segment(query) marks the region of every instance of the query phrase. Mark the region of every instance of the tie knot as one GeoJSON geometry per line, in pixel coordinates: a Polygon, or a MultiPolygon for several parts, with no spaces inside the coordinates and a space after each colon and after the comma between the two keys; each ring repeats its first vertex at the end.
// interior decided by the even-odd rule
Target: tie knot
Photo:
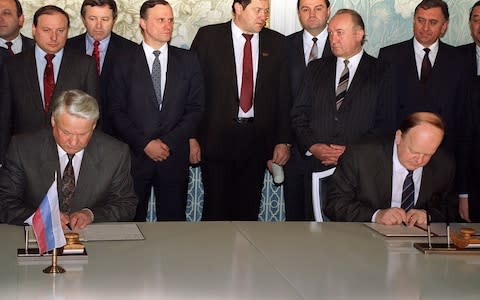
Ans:
{"type": "Polygon", "coordinates": [[[316,44],[318,40],[318,38],[314,37],[313,36],[312,40],[314,44],[316,44]]]}
{"type": "Polygon", "coordinates": [[[345,68],[348,68],[349,61],[350,60],[346,59],[344,61],[345,68]]]}
{"type": "Polygon", "coordinates": [[[161,51],[159,50],[154,50],[153,53],[156,58],[158,58],[161,53],[161,51]]]}
{"type": "Polygon", "coordinates": [[[55,56],[54,54],[47,54],[46,53],[45,58],[47,61],[48,62],[52,62],[52,61],[55,56]]]}
{"type": "Polygon", "coordinates": [[[13,43],[10,41],[9,41],[5,43],[9,49],[12,47],[13,43]]]}
{"type": "Polygon", "coordinates": [[[424,48],[423,51],[424,51],[427,56],[431,50],[428,48],[424,48]]]}
{"type": "Polygon", "coordinates": [[[93,44],[95,46],[93,47],[98,47],[100,45],[100,41],[96,40],[95,40],[93,44]]]}
{"type": "Polygon", "coordinates": [[[73,158],[75,155],[76,154],[71,154],[67,153],[67,155],[69,162],[71,162],[73,158]]]}
{"type": "Polygon", "coordinates": [[[250,41],[252,39],[253,35],[254,34],[248,34],[244,33],[242,34],[244,38],[248,41],[250,41]]]}
{"type": "Polygon", "coordinates": [[[412,177],[413,175],[413,171],[412,170],[408,170],[407,178],[408,177],[412,177]]]}

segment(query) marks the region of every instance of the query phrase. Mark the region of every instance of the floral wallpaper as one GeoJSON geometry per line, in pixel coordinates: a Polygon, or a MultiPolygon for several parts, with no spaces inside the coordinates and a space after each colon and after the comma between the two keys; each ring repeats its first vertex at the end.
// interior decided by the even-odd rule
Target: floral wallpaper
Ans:
{"type": "MultiPolygon", "coordinates": [[[[352,8],[358,11],[362,16],[366,25],[367,41],[365,45],[365,50],[376,57],[380,48],[412,37],[412,17],[414,9],[421,0],[330,0],[332,13],[341,8],[352,8]]],[[[231,17],[231,10],[232,0],[169,0],[174,10],[175,22],[172,44],[179,47],[188,48],[200,26],[228,21],[231,17]]],[[[71,20],[70,37],[83,33],[84,29],[80,16],[80,7],[83,0],[21,0],[26,20],[22,31],[26,36],[31,36],[31,27],[33,14],[39,7],[49,4],[54,4],[64,9],[70,16],[71,20]]],[[[458,45],[471,42],[468,24],[468,14],[474,0],[446,0],[449,6],[450,14],[450,22],[448,31],[443,40],[453,45],[458,45]]],[[[138,42],[142,39],[138,25],[139,9],[143,1],[139,0],[116,0],[119,12],[114,31],[125,37],[138,42]]],[[[284,221],[283,188],[275,186],[270,175],[266,172],[259,219],[265,221],[284,221]]],[[[271,11],[277,15],[271,17],[269,27],[285,34],[289,34],[300,29],[296,11],[296,0],[271,0],[271,11]]],[[[203,190],[199,168],[191,168],[188,194],[187,219],[191,221],[200,221],[203,202],[203,190]]],[[[154,220],[155,213],[155,206],[151,204],[149,220],[154,220]]]]}

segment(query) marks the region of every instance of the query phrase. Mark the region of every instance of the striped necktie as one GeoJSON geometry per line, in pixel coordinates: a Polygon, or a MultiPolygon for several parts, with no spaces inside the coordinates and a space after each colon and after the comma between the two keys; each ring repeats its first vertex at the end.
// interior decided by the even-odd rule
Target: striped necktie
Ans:
{"type": "Polygon", "coordinates": [[[345,67],[341,74],[339,82],[336,91],[336,109],[339,110],[344,100],[347,90],[349,79],[349,70],[348,66],[349,62],[348,60],[344,60],[345,67]]]}
{"type": "Polygon", "coordinates": [[[413,175],[413,171],[409,171],[405,179],[403,184],[402,197],[401,208],[407,211],[413,207],[414,205],[414,190],[413,175]]]}
{"type": "Polygon", "coordinates": [[[315,37],[312,38],[313,43],[309,56],[309,58],[308,62],[312,61],[313,60],[318,58],[318,47],[317,43],[318,39],[315,37]]]}

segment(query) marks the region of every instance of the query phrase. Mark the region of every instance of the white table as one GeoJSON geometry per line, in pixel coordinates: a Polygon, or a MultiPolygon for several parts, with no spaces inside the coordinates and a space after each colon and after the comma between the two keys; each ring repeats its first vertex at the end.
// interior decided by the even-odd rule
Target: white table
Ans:
{"type": "Polygon", "coordinates": [[[406,238],[385,238],[358,223],[329,223],[285,222],[273,223],[251,222],[203,222],[199,223],[166,222],[162,223],[138,223],[146,239],[142,241],[109,241],[85,243],[90,257],[87,264],[64,265],[68,273],[54,276],[43,274],[42,270],[46,265],[18,266],[16,258],[16,249],[23,246],[23,227],[0,225],[0,235],[3,245],[0,249],[0,299],[45,299],[49,298],[74,299],[316,299],[480,299],[480,256],[464,255],[459,256],[425,255],[412,248],[413,240],[406,238]]]}

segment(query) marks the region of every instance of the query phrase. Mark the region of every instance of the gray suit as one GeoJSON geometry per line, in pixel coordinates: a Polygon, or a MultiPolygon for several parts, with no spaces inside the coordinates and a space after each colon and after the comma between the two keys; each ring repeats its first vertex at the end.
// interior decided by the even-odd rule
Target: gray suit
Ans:
{"type": "MultiPolygon", "coordinates": [[[[94,222],[132,221],[135,214],[137,200],[133,188],[133,183],[130,173],[130,155],[128,146],[99,131],[96,131],[85,149],[72,203],[72,212],[88,208],[94,213],[94,222]]],[[[54,173],[61,174],[57,148],[56,144],[50,129],[44,129],[35,133],[13,136],[3,168],[0,168],[0,222],[21,225],[37,208],[54,180],[54,173]]]]}

